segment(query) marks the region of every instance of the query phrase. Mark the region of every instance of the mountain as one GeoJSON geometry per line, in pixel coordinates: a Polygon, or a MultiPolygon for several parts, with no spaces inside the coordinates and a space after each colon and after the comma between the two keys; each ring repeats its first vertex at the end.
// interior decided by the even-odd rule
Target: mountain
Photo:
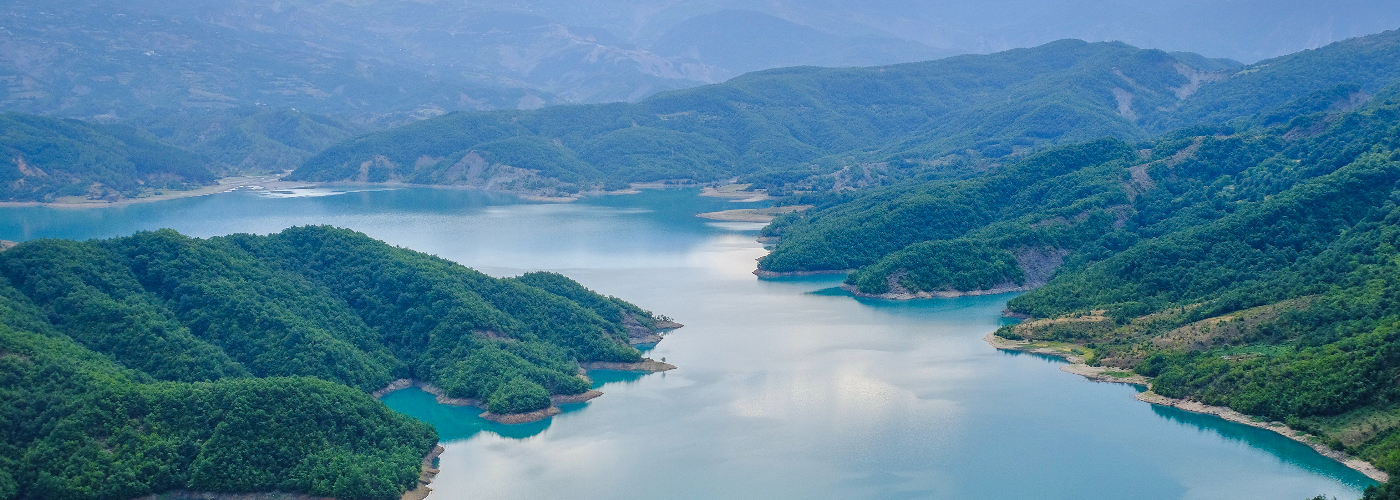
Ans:
{"type": "Polygon", "coordinates": [[[1137,139],[1148,137],[1154,125],[1169,118],[1201,81],[1225,79],[1230,72],[1206,72],[1190,64],[1210,63],[1209,69],[1238,67],[1228,62],[1135,48],[1121,44],[1066,40],[1031,49],[1020,49],[984,56],[961,56],[929,62],[849,69],[791,68],[750,73],[721,84],[661,94],[634,104],[559,106],[538,110],[454,114],[342,142],[309,160],[288,178],[311,181],[397,181],[430,184],[454,184],[571,192],[672,178],[708,182],[736,177],[771,190],[826,190],[868,186],[939,170],[965,174],[1050,144],[1109,136],[1137,139]]]}
{"type": "Polygon", "coordinates": [[[832,0],[758,3],[724,0],[589,2],[530,1],[525,3],[376,0],[345,2],[326,0],[197,0],[186,2],[67,0],[19,0],[8,3],[0,18],[0,110],[80,118],[121,119],[144,110],[187,110],[262,105],[332,115],[359,123],[386,126],[456,110],[527,109],[549,104],[634,101],[658,92],[719,82],[746,71],[800,65],[859,66],[908,62],[961,53],[982,53],[1037,45],[1065,38],[1108,41],[1256,61],[1394,27],[1400,19],[1388,3],[1371,0],[1340,2],[1128,2],[943,2],[936,5],[832,0]]]}
{"type": "Polygon", "coordinates": [[[327,227],[299,227],[264,237],[244,234],[200,240],[163,230],[104,241],[35,240],[0,252],[0,394],[0,498],[127,499],[173,489],[219,492],[285,491],[347,499],[394,499],[417,484],[421,459],[437,441],[433,428],[387,409],[368,394],[398,378],[415,378],[439,386],[448,397],[473,399],[497,413],[527,412],[551,406],[551,395],[584,393],[591,386],[580,374],[580,361],[636,362],[642,357],[628,342],[639,332],[652,335],[658,320],[630,303],[596,294],[563,276],[541,272],[508,279],[495,279],[449,261],[389,245],[352,231],[327,227]]]}
{"type": "Polygon", "coordinates": [[[150,134],[126,125],[100,125],[69,119],[65,120],[20,114],[0,114],[0,152],[5,166],[0,168],[0,201],[53,201],[66,197],[107,200],[138,197],[169,189],[184,189],[214,183],[217,174],[208,161],[200,156],[161,141],[150,134]]]}
{"type": "MultiPolygon", "coordinates": [[[[720,81],[747,70],[815,63],[864,64],[911,61],[941,53],[907,40],[866,37],[834,58],[819,53],[843,44],[848,39],[764,15],[765,26],[780,25],[800,39],[770,36],[759,41],[784,50],[750,50],[764,55],[760,65],[732,65],[734,54],[708,52],[703,59],[679,53],[662,54],[604,29],[573,24],[568,17],[545,17],[520,8],[491,4],[378,0],[364,2],[255,0],[178,2],[70,0],[50,1],[19,0],[0,13],[0,110],[119,121],[153,110],[182,111],[258,106],[334,115],[366,125],[394,125],[455,110],[530,109],[556,103],[636,100],[654,93],[720,81]],[[856,53],[867,48],[881,52],[873,57],[856,53]]],[[[676,27],[675,44],[700,42],[709,28],[736,35],[752,27],[748,15],[720,13],[676,27]]]]}
{"type": "Polygon", "coordinates": [[[1199,53],[1252,63],[1400,26],[1400,14],[1391,3],[1379,0],[1342,0],[1333,2],[1242,0],[1223,2],[1167,0],[1108,0],[1089,2],[1074,0],[956,0],[916,3],[885,0],[773,0],[761,3],[741,0],[631,0],[624,2],[601,0],[532,0],[526,4],[536,14],[625,34],[641,43],[658,38],[670,28],[696,16],[734,8],[754,11],[827,32],[850,36],[899,38],[953,53],[986,53],[1039,45],[1066,37],[1091,41],[1121,41],[1137,46],[1199,53]]]}
{"type": "MultiPolygon", "coordinates": [[[[1327,445],[1362,458],[1400,478],[1400,430],[1394,378],[1400,373],[1396,251],[1400,231],[1400,83],[1373,93],[1369,101],[1357,105],[1358,85],[1344,84],[1303,96],[1239,124],[1249,128],[1196,126],[1134,143],[1110,138],[1055,147],[972,179],[911,182],[821,201],[810,211],[782,216],[762,232],[777,239],[776,248],[759,262],[760,269],[798,271],[854,268],[844,287],[861,296],[907,298],[1031,290],[1008,301],[1009,312],[1029,319],[997,331],[1002,337],[1037,342],[1068,342],[1092,364],[1121,373],[1147,375],[1156,394],[1228,407],[1317,435],[1327,445]]],[[[1400,490],[1392,485],[1368,493],[1368,498],[1389,498],[1400,490]]]]}
{"type": "MultiPolygon", "coordinates": [[[[1148,162],[1134,156],[1133,150],[1161,151],[1160,146],[1136,147],[1124,142],[1100,142],[1094,147],[1084,145],[1048,152],[958,185],[912,181],[883,190],[832,198],[816,211],[779,221],[765,230],[765,235],[784,239],[759,265],[762,271],[776,273],[826,271],[875,266],[852,275],[864,292],[883,294],[891,287],[883,281],[903,267],[881,259],[915,260],[926,258],[934,243],[912,248],[915,243],[949,239],[986,224],[1003,223],[1050,209],[1068,212],[1043,217],[1073,220],[1074,224],[1119,219],[1134,188],[1113,188],[1124,165],[1146,170],[1148,162]],[[1077,168],[1103,164],[1099,185],[1060,186],[1063,168],[1077,168]],[[1009,186],[1044,189],[1038,197],[1016,198],[1009,186]],[[1086,202],[1092,199],[1095,210],[1106,211],[1086,220],[1086,202]],[[957,202],[944,199],[945,193],[959,193],[957,202]],[[920,226],[918,220],[939,220],[939,224],[920,226]]],[[[1217,144],[1211,134],[1231,135],[1241,130],[1290,124],[1301,116],[1327,116],[1357,108],[1387,90],[1380,86],[1400,81],[1400,70],[1390,62],[1400,55],[1400,31],[1392,31],[1263,62],[1240,71],[1224,81],[1205,83],[1173,111],[1150,115],[1153,128],[1177,124],[1216,123],[1166,133],[1156,138],[1185,148],[1181,134],[1202,136],[1200,148],[1227,148],[1210,154],[1251,165],[1278,152],[1249,149],[1261,147],[1249,141],[1249,148],[1230,142],[1217,144]]],[[[1021,220],[1021,226],[1000,226],[1001,237],[1029,241],[1027,232],[1062,230],[1021,220]]],[[[1268,137],[1293,140],[1321,132],[1330,121],[1311,117],[1310,129],[1297,127],[1268,137]]],[[[1019,276],[1005,275],[978,284],[1006,288],[1026,287],[1019,276]]],[[[1061,258],[1033,252],[1018,257],[1022,268],[1039,267],[1028,263],[1061,258]]],[[[929,278],[935,286],[903,287],[908,293],[935,292],[942,278],[929,278]]],[[[1168,158],[1154,152],[1151,158],[1174,166],[1190,158],[1168,158]]],[[[1154,186],[1159,184],[1138,171],[1133,178],[1154,186]]],[[[1088,239],[1069,246],[1097,239],[1097,234],[1073,236],[1088,239]]],[[[1012,248],[998,244],[1016,253],[1036,245],[1012,248]]],[[[1043,282],[1045,275],[1030,281],[1043,282]]]]}
{"type": "MultiPolygon", "coordinates": [[[[5,110],[76,117],[118,119],[149,109],[199,109],[262,105],[355,116],[362,121],[390,120],[411,113],[441,113],[442,109],[515,107],[519,102],[545,102],[553,96],[472,74],[464,74],[399,55],[410,48],[394,41],[393,17],[384,12],[365,12],[339,3],[223,2],[107,2],[63,0],[11,2],[0,16],[4,28],[0,67],[7,89],[0,101],[5,110]],[[363,14],[383,14],[383,36],[372,30],[363,14]]],[[[385,9],[399,2],[382,2],[385,9]]]]}

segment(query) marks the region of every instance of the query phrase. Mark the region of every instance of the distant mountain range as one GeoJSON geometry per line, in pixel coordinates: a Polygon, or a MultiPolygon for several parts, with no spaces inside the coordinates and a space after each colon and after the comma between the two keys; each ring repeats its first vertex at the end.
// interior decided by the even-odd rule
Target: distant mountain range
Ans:
{"type": "Polygon", "coordinates": [[[506,111],[453,114],[343,142],[306,161],[289,179],[313,181],[380,181],[469,185],[556,195],[658,180],[718,181],[732,178],[776,194],[794,191],[843,191],[923,176],[970,176],[1050,145],[1108,137],[1139,141],[1172,129],[1202,123],[1218,125],[1268,112],[1309,94],[1351,83],[1359,100],[1400,78],[1400,31],[1391,31],[1248,65],[1191,54],[1136,48],[1120,43],[1088,43],[1070,40],[987,55],[966,55],[927,62],[849,69],[791,68],[753,72],[720,84],[661,94],[633,104],[559,106],[533,111],[506,111]]]}
{"type": "Polygon", "coordinates": [[[194,0],[185,2],[69,0],[14,0],[0,14],[0,110],[103,120],[126,120],[150,110],[192,112],[261,105],[325,114],[367,125],[391,126],[456,110],[529,109],[552,104],[635,101],[659,92],[721,82],[749,71],[792,66],[857,67],[930,60],[962,53],[981,53],[1038,45],[1064,38],[1107,41],[1254,61],[1400,26],[1400,13],[1382,2],[1276,5],[1252,1],[1181,6],[1162,1],[1101,5],[1003,0],[993,5],[947,2],[934,5],[827,1],[754,3],[723,0],[600,2],[538,1],[507,5],[495,2],[276,0],[194,0]]]}
{"type": "Polygon", "coordinates": [[[0,110],[119,121],[152,110],[194,111],[249,106],[266,106],[342,116],[362,123],[392,125],[454,110],[529,109],[558,103],[636,100],[657,92],[717,82],[754,69],[811,64],[853,66],[929,59],[948,54],[908,40],[865,36],[854,40],[755,12],[723,11],[696,17],[666,32],[654,51],[600,29],[502,7],[384,0],[352,3],[324,1],[223,0],[102,2],[91,0],[17,0],[0,12],[0,110]]]}

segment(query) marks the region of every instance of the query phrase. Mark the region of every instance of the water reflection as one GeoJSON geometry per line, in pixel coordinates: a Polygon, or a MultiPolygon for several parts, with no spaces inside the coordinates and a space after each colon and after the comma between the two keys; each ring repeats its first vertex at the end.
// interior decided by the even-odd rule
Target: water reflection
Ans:
{"type": "MultiPolygon", "coordinates": [[[[415,387],[386,394],[381,400],[388,406],[402,413],[411,415],[434,426],[438,431],[440,440],[445,443],[468,439],[483,431],[488,431],[507,438],[516,439],[526,439],[544,432],[552,422],[552,418],[530,423],[514,425],[504,425],[478,417],[482,410],[475,407],[442,405],[437,403],[435,396],[415,387]]],[[[578,411],[588,403],[579,403],[560,408],[565,411],[578,411]]]]}
{"type": "Polygon", "coordinates": [[[1014,357],[1021,357],[1021,356],[1040,359],[1054,364],[1061,365],[1068,364],[1068,361],[1061,357],[1049,354],[1033,352],[999,349],[998,351],[1005,356],[1014,357]]]}
{"type": "MultiPolygon", "coordinates": [[[[417,388],[407,388],[386,395],[380,400],[394,410],[413,416],[437,427],[441,441],[448,442],[468,439],[483,431],[492,433],[508,439],[526,439],[540,434],[549,428],[555,417],[524,424],[504,425],[480,417],[481,409],[476,407],[443,405],[437,403],[435,396],[417,388]]],[[[642,372],[607,370],[589,370],[588,375],[593,382],[592,389],[599,389],[628,385],[648,376],[664,377],[665,373],[653,374],[642,372]]],[[[579,411],[587,407],[589,402],[560,405],[561,415],[579,411]]]]}
{"type": "MultiPolygon", "coordinates": [[[[637,381],[651,374],[643,372],[608,370],[589,370],[588,375],[593,382],[592,389],[601,389],[608,385],[617,384],[626,385],[637,381]]],[[[657,376],[664,376],[664,372],[657,376]]]]}
{"type": "MultiPolygon", "coordinates": [[[[1282,462],[1309,470],[1320,472],[1334,470],[1338,464],[1314,451],[1308,445],[1289,439],[1279,439],[1278,435],[1272,431],[1234,422],[1227,421],[1214,416],[1191,412],[1172,407],[1157,405],[1151,405],[1153,412],[1164,419],[1198,431],[1219,437],[1225,441],[1262,450],[1277,458],[1282,462]]],[[[1367,486],[1371,482],[1362,482],[1357,486],[1367,486]]]]}

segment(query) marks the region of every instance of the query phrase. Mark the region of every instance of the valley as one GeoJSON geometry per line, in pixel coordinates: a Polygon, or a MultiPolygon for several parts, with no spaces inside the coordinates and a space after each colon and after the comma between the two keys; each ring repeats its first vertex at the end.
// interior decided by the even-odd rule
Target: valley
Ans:
{"type": "MultiPolygon", "coordinates": [[[[953,5],[937,17],[919,7],[636,1],[626,5],[412,1],[200,0],[183,4],[19,1],[0,13],[0,500],[121,500],[209,495],[342,500],[691,497],[698,498],[1400,498],[1400,227],[1400,31],[1315,32],[1303,46],[1293,29],[1320,7],[1271,8],[1250,26],[1192,39],[1121,23],[1178,11],[1157,1],[1106,10],[1093,30],[1063,17],[1078,7],[1025,9],[998,27],[975,22],[953,5]],[[1055,21],[1004,46],[1027,11],[1055,21]],[[1051,32],[1120,33],[1071,39],[1051,32]],[[1160,48],[1117,40],[1165,39],[1160,48]],[[1256,32],[1277,25],[1268,48],[1256,32]]],[[[1359,30],[1362,1],[1326,29],[1359,30]]],[[[1202,6],[1205,16],[1252,6],[1202,6]]]]}

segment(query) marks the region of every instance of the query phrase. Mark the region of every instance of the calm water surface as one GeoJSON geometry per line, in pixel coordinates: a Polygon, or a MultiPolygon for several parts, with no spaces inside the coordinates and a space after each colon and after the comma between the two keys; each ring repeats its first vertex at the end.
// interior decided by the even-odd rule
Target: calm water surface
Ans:
{"type": "Polygon", "coordinates": [[[503,426],[476,418],[477,410],[440,406],[419,390],[400,391],[384,398],[391,407],[437,425],[447,449],[430,499],[1085,499],[1303,499],[1319,494],[1356,499],[1369,480],[1299,444],[1259,429],[1135,401],[1133,386],[1096,383],[1056,370],[1058,361],[997,351],[979,339],[1002,323],[999,314],[1009,296],[893,302],[857,300],[832,291],[841,278],[758,280],[750,272],[765,249],[753,241],[758,224],[705,222],[693,213],[743,206],[678,190],[599,198],[572,204],[527,204],[507,196],[453,190],[404,189],[339,193],[315,189],[277,194],[240,192],[107,209],[0,208],[0,239],[111,237],[166,226],[195,236],[274,232],[293,225],[326,224],[349,227],[398,245],[443,256],[500,277],[541,269],[561,272],[600,292],[615,295],[687,324],[648,352],[681,368],[664,374],[592,373],[604,397],[568,407],[562,415],[534,424],[503,426]]]}

